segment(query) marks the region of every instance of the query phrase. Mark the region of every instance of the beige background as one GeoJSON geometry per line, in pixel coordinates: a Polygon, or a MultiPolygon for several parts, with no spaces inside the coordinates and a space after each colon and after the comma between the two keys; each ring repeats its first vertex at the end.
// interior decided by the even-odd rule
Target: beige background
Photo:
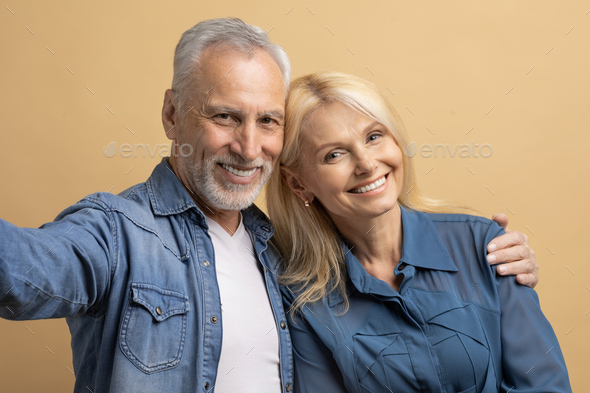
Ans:
{"type": "MultiPolygon", "coordinates": [[[[325,68],[342,70],[372,80],[392,99],[416,144],[491,144],[494,154],[488,158],[415,157],[421,185],[432,196],[450,198],[473,207],[489,218],[494,211],[507,213],[511,228],[528,234],[541,266],[539,292],[543,309],[555,329],[566,358],[574,391],[586,391],[590,379],[588,372],[590,288],[590,267],[585,249],[590,236],[588,199],[590,76],[590,18],[588,1],[447,1],[443,2],[359,1],[144,1],[58,2],[7,0],[0,11],[0,108],[2,133],[0,217],[18,225],[36,227],[52,219],[64,208],[96,190],[117,193],[147,178],[159,160],[160,145],[168,143],[159,120],[163,93],[171,84],[173,49],[183,31],[204,19],[234,15],[265,29],[272,39],[285,47],[292,59],[294,76],[325,68]],[[149,145],[157,157],[104,157],[103,148],[112,142],[149,145]]],[[[15,392],[71,392],[74,383],[67,326],[63,320],[17,322],[1,321],[0,326],[0,390],[15,392]]]]}

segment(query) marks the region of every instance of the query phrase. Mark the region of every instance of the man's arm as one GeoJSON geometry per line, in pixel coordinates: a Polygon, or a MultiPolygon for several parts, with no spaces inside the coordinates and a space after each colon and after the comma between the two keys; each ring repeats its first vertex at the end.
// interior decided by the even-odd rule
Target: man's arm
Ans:
{"type": "Polygon", "coordinates": [[[505,229],[506,234],[495,238],[488,244],[487,249],[488,253],[487,258],[488,262],[492,265],[503,264],[497,267],[497,273],[503,276],[512,275],[516,275],[516,279],[519,284],[534,288],[537,284],[539,280],[538,273],[539,266],[536,260],[535,253],[529,245],[527,235],[517,231],[512,231],[507,228],[508,222],[508,218],[503,214],[494,214],[492,219],[505,229]]]}
{"type": "Polygon", "coordinates": [[[17,227],[0,219],[0,317],[16,320],[54,318],[79,315],[92,309],[104,299],[110,281],[112,254],[113,256],[112,223],[109,213],[98,204],[87,201],[83,201],[63,211],[55,221],[44,225],[38,229],[17,227]]]}

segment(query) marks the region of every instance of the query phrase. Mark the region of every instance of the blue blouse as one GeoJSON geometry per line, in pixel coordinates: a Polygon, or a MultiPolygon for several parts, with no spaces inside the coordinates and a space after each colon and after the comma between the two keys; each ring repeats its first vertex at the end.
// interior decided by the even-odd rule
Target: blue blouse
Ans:
{"type": "MultiPolygon", "coordinates": [[[[346,246],[345,256],[349,277],[347,292],[351,308],[342,315],[342,297],[336,292],[330,293],[324,300],[307,306],[292,319],[288,317],[293,346],[295,369],[294,391],[315,393],[350,392],[430,392],[571,392],[565,361],[552,327],[541,311],[535,290],[517,284],[514,277],[502,277],[486,262],[486,245],[495,237],[503,233],[503,229],[490,220],[475,216],[452,214],[428,214],[401,209],[403,245],[400,262],[393,272],[404,275],[398,293],[386,283],[369,275],[346,246]]],[[[282,287],[285,308],[289,310],[297,292],[295,288],[282,287]]]]}

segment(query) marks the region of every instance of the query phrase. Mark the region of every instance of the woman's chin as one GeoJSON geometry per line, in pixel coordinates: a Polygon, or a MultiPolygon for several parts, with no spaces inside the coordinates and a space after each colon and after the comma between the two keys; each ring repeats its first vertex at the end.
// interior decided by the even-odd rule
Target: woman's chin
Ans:
{"type": "Polygon", "coordinates": [[[365,206],[359,209],[351,214],[351,218],[363,220],[369,220],[377,218],[388,214],[397,210],[398,202],[396,201],[392,203],[380,203],[373,206],[365,206]]]}

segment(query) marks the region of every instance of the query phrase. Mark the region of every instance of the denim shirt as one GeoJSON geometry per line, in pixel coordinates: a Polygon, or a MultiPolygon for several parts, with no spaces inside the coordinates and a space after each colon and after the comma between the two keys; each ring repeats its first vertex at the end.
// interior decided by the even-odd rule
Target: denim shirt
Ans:
{"type": "MultiPolygon", "coordinates": [[[[16,227],[0,219],[0,317],[17,320],[66,317],[72,336],[73,363],[76,377],[75,392],[192,392],[213,393],[222,342],[223,321],[215,267],[214,251],[205,217],[164,159],[155,169],[148,180],[119,194],[99,193],[91,195],[63,211],[54,221],[36,229],[16,227]]],[[[278,331],[280,354],[280,374],[283,392],[291,392],[293,376],[292,348],[277,280],[278,254],[266,245],[274,232],[267,218],[255,205],[242,211],[243,222],[251,238],[255,253],[264,268],[264,276],[278,331]]],[[[244,386],[242,391],[257,391],[257,386],[244,386]]]]}
{"type": "MultiPolygon", "coordinates": [[[[426,392],[439,393],[512,392],[571,392],[566,365],[553,329],[541,311],[535,290],[516,284],[515,277],[502,277],[486,262],[486,245],[504,232],[497,224],[484,218],[457,214],[429,214],[401,209],[403,234],[402,255],[394,273],[404,277],[398,291],[368,273],[349,249],[343,244],[348,275],[347,292],[350,307],[346,313],[342,313],[343,296],[333,291],[323,300],[304,307],[294,318],[288,317],[293,345],[295,368],[295,392],[349,393],[426,392]]],[[[286,308],[290,308],[298,290],[282,286],[286,308]]]]}

